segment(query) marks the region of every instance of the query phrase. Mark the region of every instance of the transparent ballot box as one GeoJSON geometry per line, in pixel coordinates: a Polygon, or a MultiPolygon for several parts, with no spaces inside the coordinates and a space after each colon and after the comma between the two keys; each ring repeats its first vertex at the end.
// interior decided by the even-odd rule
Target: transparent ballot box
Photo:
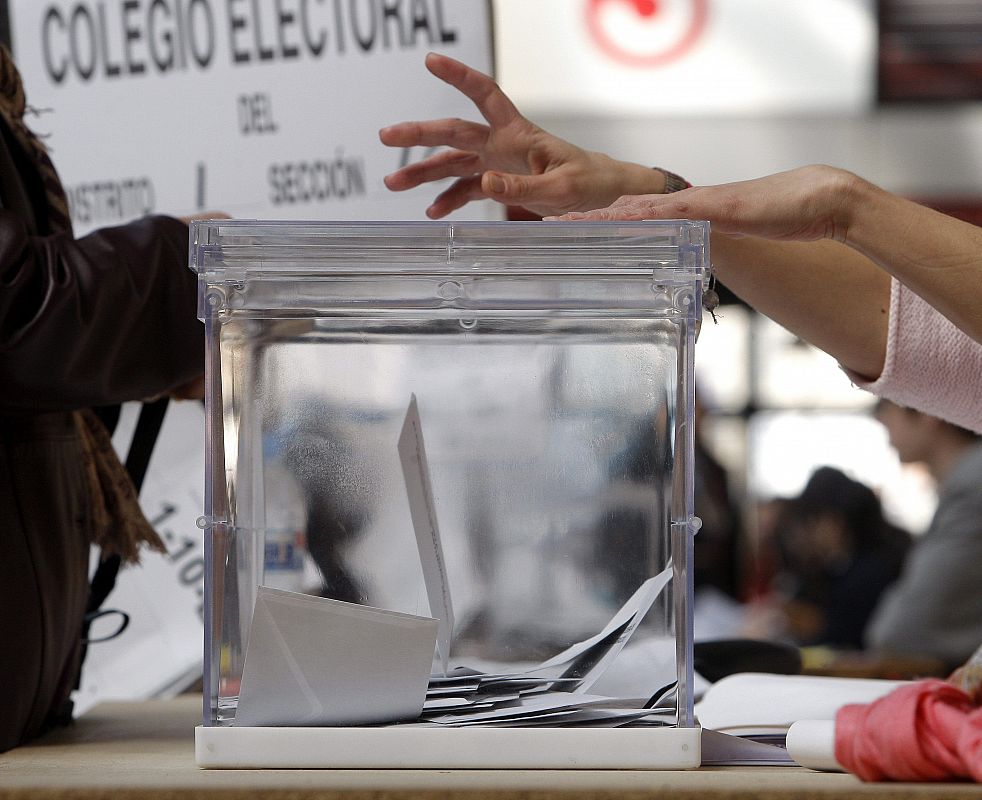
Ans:
{"type": "Polygon", "coordinates": [[[678,768],[698,766],[700,750],[692,697],[692,539],[699,525],[692,508],[693,351],[708,263],[708,224],[686,221],[619,223],[351,223],[211,221],[192,226],[191,265],[199,277],[199,311],[206,328],[205,652],[204,723],[196,732],[198,764],[217,767],[678,768]]]}

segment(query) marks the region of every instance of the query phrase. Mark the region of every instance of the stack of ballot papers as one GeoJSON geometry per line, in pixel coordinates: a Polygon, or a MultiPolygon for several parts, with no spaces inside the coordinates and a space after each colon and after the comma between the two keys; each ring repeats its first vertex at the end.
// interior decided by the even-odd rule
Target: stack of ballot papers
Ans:
{"type": "Polygon", "coordinates": [[[244,662],[235,726],[323,726],[405,724],[432,726],[615,726],[675,724],[675,681],[644,690],[644,695],[611,697],[589,691],[611,667],[672,575],[671,564],[662,573],[644,582],[598,634],[575,644],[545,662],[511,671],[485,672],[464,665],[445,672],[433,671],[438,626],[437,620],[265,587],[259,589],[244,662]]]}
{"type": "Polygon", "coordinates": [[[674,709],[657,708],[659,697],[629,700],[576,692],[575,688],[579,682],[576,678],[540,678],[528,673],[480,674],[464,668],[459,674],[431,678],[419,725],[434,726],[492,726],[499,727],[574,726],[617,727],[642,721],[646,724],[664,725],[674,723],[674,709]],[[651,702],[654,707],[643,707],[651,702]]]}

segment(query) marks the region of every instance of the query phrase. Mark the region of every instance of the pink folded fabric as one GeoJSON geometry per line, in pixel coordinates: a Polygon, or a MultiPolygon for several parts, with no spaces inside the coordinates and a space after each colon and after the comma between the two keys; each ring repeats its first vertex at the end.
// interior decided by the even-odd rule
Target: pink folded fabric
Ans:
{"type": "Polygon", "coordinates": [[[843,767],[865,781],[918,781],[973,780],[982,783],[982,710],[972,696],[960,687],[939,679],[916,681],[899,688],[869,705],[846,705],[837,712],[835,728],[835,757],[843,767]]]}

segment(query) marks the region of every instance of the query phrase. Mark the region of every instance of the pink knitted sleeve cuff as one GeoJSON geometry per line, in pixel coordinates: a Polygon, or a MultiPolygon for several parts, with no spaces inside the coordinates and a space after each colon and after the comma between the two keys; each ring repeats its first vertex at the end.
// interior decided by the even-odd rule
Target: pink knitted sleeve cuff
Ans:
{"type": "Polygon", "coordinates": [[[965,692],[950,683],[936,679],[927,679],[902,686],[869,705],[846,705],[837,711],[835,726],[835,759],[846,769],[866,781],[948,781],[962,779],[982,780],[982,708],[976,706],[965,692]]]}
{"type": "Polygon", "coordinates": [[[860,387],[903,406],[943,418],[968,429],[982,433],[982,345],[965,334],[946,318],[905,286],[894,280],[892,284],[886,361],[881,376],[871,383],[846,370],[851,379],[860,387]]]}

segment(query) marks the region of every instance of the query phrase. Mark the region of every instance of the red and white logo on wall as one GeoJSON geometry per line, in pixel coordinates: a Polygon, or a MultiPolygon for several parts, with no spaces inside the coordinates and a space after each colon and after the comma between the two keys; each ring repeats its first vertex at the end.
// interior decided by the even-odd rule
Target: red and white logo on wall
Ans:
{"type": "Polygon", "coordinates": [[[588,0],[586,7],[586,23],[592,41],[605,56],[623,65],[642,68],[657,67],[674,62],[684,57],[699,40],[704,31],[709,11],[709,0],[588,0]]]}
{"type": "Polygon", "coordinates": [[[876,0],[522,0],[494,0],[498,78],[517,104],[528,115],[554,114],[672,116],[773,113],[794,114],[863,112],[871,107],[875,87],[876,0]]]}

